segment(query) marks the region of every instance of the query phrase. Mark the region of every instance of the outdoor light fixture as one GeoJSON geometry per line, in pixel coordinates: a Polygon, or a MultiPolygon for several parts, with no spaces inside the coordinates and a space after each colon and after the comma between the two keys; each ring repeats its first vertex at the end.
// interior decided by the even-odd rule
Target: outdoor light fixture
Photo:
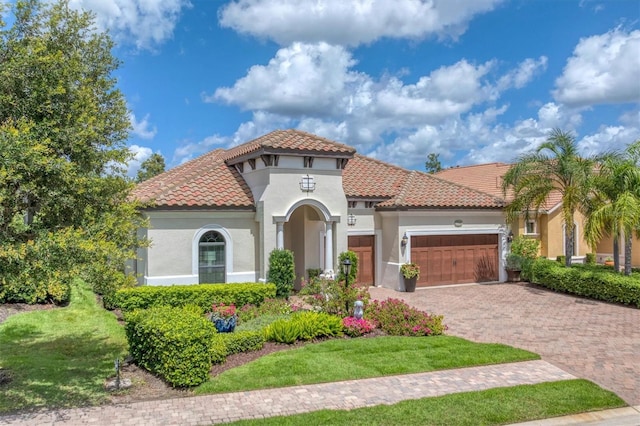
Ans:
{"type": "Polygon", "coordinates": [[[302,176],[300,183],[300,188],[302,191],[306,191],[307,193],[312,192],[315,190],[316,185],[314,181],[314,177],[307,174],[306,176],[302,176]]]}
{"type": "Polygon", "coordinates": [[[407,232],[405,232],[401,240],[401,247],[405,248],[408,243],[408,237],[406,233],[407,232]]]}
{"type": "Polygon", "coordinates": [[[347,222],[348,226],[354,226],[356,223],[356,216],[352,214],[349,214],[347,217],[347,222]]]}
{"type": "MultiPolygon", "coordinates": [[[[345,279],[345,288],[348,288],[349,284],[349,276],[351,271],[352,265],[351,261],[347,258],[345,258],[342,263],[343,275],[344,273],[345,279]]],[[[345,314],[349,315],[348,314],[349,310],[349,303],[347,300],[345,303],[345,314]]]]}
{"type": "Polygon", "coordinates": [[[514,235],[512,231],[509,231],[509,233],[507,237],[507,242],[510,243],[513,241],[514,235]]]}

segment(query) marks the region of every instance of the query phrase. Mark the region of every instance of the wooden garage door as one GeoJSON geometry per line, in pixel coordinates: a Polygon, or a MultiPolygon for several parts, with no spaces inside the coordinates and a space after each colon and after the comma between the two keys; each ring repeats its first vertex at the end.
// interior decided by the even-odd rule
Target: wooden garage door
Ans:
{"type": "Polygon", "coordinates": [[[422,287],[437,285],[470,283],[475,282],[497,281],[499,277],[498,268],[498,234],[480,234],[476,235],[450,235],[428,236],[411,236],[411,259],[421,267],[421,274],[416,286],[422,287]]]}
{"type": "Polygon", "coordinates": [[[358,268],[357,283],[362,286],[367,285],[374,285],[375,282],[374,277],[374,241],[375,239],[373,235],[368,236],[348,236],[348,242],[349,250],[355,252],[358,257],[358,268]]]}

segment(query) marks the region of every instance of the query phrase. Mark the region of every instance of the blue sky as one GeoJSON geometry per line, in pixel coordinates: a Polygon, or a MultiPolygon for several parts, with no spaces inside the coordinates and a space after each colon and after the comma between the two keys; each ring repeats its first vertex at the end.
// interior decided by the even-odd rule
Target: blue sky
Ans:
{"type": "Polygon", "coordinates": [[[72,6],[94,10],[99,28],[109,30],[118,44],[114,54],[124,62],[116,77],[130,107],[133,129],[128,143],[137,157],[130,165],[130,174],[153,152],[161,152],[170,168],[215,148],[235,146],[278,128],[298,128],[354,146],[361,153],[412,169],[423,170],[427,153],[438,152],[444,166],[513,160],[516,156],[537,146],[554,126],[574,132],[584,154],[622,147],[640,137],[640,0],[392,0],[71,0],[72,6]]]}

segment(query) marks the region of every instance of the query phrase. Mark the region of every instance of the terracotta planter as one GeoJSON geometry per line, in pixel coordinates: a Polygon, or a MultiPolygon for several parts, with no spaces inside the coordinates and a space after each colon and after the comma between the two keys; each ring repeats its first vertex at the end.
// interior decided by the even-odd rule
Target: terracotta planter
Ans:
{"type": "Polygon", "coordinates": [[[405,292],[415,292],[417,277],[409,278],[405,278],[403,277],[404,281],[404,284],[405,292]]]}
{"type": "Polygon", "coordinates": [[[606,266],[614,266],[614,261],[605,261],[604,264],[606,266]]]}

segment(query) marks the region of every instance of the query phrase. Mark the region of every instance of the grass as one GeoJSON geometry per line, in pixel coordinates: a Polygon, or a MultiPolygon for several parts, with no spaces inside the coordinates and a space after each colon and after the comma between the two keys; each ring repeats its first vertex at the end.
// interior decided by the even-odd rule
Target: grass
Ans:
{"type": "Polygon", "coordinates": [[[195,392],[199,394],[238,391],[367,378],[391,375],[424,372],[446,369],[539,359],[537,354],[503,345],[476,343],[452,336],[412,337],[387,337],[352,339],[337,339],[270,354],[243,366],[226,371],[196,388],[195,392]]]}
{"type": "Polygon", "coordinates": [[[114,374],[114,359],[126,355],[127,345],[123,327],[118,324],[114,315],[98,306],[95,296],[87,286],[78,282],[73,287],[69,306],[52,310],[34,311],[13,316],[0,326],[0,367],[9,370],[12,379],[10,383],[0,386],[0,414],[27,408],[44,407],[68,407],[98,404],[105,401],[107,395],[103,388],[104,379],[114,374]]]}
{"type": "Polygon", "coordinates": [[[296,425],[403,425],[407,424],[440,425],[497,425],[513,423],[625,406],[624,402],[613,393],[605,390],[586,380],[570,380],[565,381],[491,389],[483,391],[454,394],[438,397],[406,401],[387,406],[379,406],[349,410],[324,410],[298,415],[273,417],[265,419],[233,422],[232,425],[283,425],[287,426],[296,425]]]}

